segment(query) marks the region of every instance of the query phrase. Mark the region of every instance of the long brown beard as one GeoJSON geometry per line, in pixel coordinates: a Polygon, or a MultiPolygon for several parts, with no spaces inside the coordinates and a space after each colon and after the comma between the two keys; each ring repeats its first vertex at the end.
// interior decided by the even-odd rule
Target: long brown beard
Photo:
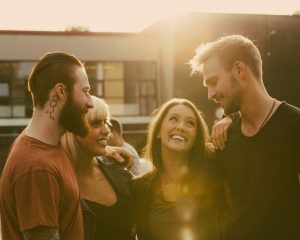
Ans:
{"type": "Polygon", "coordinates": [[[68,131],[74,133],[74,134],[79,136],[84,137],[88,134],[89,129],[87,120],[86,115],[83,111],[78,104],[75,103],[72,95],[70,93],[70,95],[65,105],[62,110],[61,115],[59,119],[60,124],[68,131]]]}

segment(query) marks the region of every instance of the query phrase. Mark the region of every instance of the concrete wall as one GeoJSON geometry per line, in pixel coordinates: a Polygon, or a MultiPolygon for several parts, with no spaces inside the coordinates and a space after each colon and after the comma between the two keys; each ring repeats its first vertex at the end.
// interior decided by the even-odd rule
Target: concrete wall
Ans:
{"type": "Polygon", "coordinates": [[[34,60],[40,58],[40,56],[50,51],[63,51],[74,54],[82,60],[97,61],[101,60],[106,61],[158,61],[159,52],[157,39],[153,36],[144,36],[141,34],[94,34],[88,33],[86,34],[74,35],[63,33],[53,33],[45,32],[29,33],[0,31],[0,60],[34,60]]]}

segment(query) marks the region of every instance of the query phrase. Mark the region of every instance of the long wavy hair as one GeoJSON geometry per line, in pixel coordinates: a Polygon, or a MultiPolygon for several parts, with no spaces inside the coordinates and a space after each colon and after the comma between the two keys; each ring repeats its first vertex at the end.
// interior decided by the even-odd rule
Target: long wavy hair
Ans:
{"type": "Polygon", "coordinates": [[[202,178],[202,172],[204,176],[205,171],[203,171],[206,165],[211,154],[211,149],[208,142],[208,128],[202,114],[192,102],[186,99],[174,98],[162,104],[158,109],[156,109],[153,114],[153,119],[148,126],[148,131],[147,142],[145,146],[143,156],[147,159],[152,161],[153,165],[153,170],[147,174],[147,178],[150,184],[154,183],[151,181],[159,182],[164,169],[162,161],[161,152],[161,140],[157,136],[160,130],[163,121],[169,110],[173,107],[177,105],[182,105],[186,106],[192,110],[195,115],[196,119],[196,130],[197,132],[194,144],[190,151],[189,158],[187,165],[187,173],[185,177],[184,176],[184,181],[190,184],[202,178]]]}

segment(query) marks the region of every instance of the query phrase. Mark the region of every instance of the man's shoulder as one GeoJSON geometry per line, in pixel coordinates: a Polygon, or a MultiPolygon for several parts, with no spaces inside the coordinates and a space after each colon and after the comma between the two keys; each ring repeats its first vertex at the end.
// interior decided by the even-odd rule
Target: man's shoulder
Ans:
{"type": "Polygon", "coordinates": [[[283,112],[281,113],[289,114],[287,113],[297,115],[300,117],[300,109],[296,106],[288,103],[284,101],[280,104],[278,111],[279,110],[283,112]]]}
{"type": "Polygon", "coordinates": [[[286,102],[282,102],[278,108],[276,113],[273,115],[276,115],[277,122],[282,122],[280,123],[290,127],[297,126],[299,126],[300,128],[300,109],[297,107],[286,102]]]}
{"type": "Polygon", "coordinates": [[[21,136],[16,139],[13,145],[8,156],[5,166],[9,171],[12,171],[18,175],[22,175],[32,171],[36,171],[37,170],[42,171],[46,171],[54,174],[58,173],[59,165],[64,165],[66,163],[61,161],[69,161],[65,153],[61,147],[48,147],[44,144],[38,142],[25,136],[21,136]]]}

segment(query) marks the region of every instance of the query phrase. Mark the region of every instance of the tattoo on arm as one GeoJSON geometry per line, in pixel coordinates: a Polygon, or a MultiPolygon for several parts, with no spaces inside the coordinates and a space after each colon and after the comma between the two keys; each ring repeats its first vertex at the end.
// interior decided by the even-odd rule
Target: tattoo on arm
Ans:
{"type": "Polygon", "coordinates": [[[23,233],[24,240],[60,240],[58,229],[54,228],[46,227],[36,227],[38,228],[31,229],[24,232],[23,233]]]}
{"type": "Polygon", "coordinates": [[[54,109],[57,105],[58,100],[58,96],[56,95],[54,95],[52,99],[53,100],[50,100],[49,104],[50,110],[48,110],[45,112],[50,114],[49,115],[50,119],[54,120],[54,116],[53,115],[54,109]]]}

